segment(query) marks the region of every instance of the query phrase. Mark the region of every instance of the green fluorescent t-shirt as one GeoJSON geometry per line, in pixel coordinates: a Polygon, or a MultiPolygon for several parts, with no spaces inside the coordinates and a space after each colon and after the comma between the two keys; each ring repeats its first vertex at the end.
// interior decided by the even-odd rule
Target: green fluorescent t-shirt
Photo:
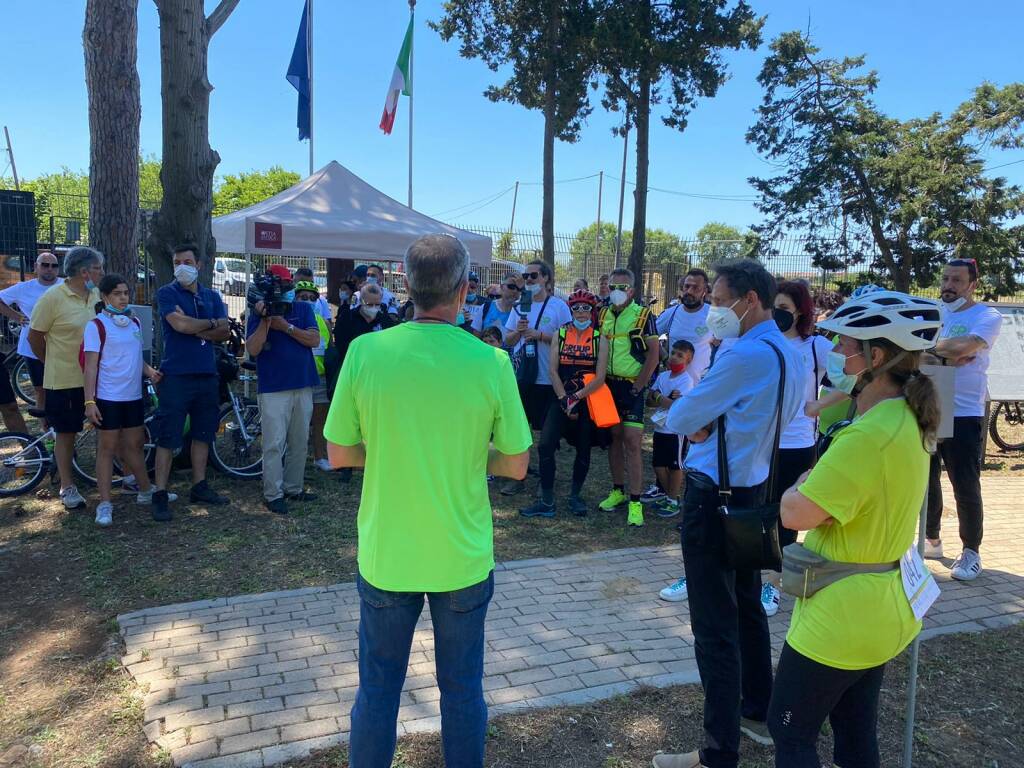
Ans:
{"type": "MultiPolygon", "coordinates": [[[[803,545],[831,560],[867,563],[897,562],[914,541],[928,478],[929,456],[923,447],[919,427],[910,408],[902,398],[882,401],[840,432],[798,491],[828,512],[835,520],[808,532],[803,545]]],[[[897,570],[885,574],[856,574],[830,585],[809,598],[797,600],[787,638],[789,645],[806,657],[830,667],[852,670],[870,668],[883,664],[900,653],[920,631],[922,624],[914,619],[897,570]]]]}
{"type": "Polygon", "coordinates": [[[492,514],[486,481],[488,444],[504,454],[518,454],[529,449],[532,440],[508,354],[453,326],[413,322],[357,338],[348,349],[323,432],[329,442],[345,446],[365,443],[366,463],[358,521],[358,563],[361,576],[374,587],[390,591],[442,592],[456,590],[482,581],[494,567],[492,514]]]}

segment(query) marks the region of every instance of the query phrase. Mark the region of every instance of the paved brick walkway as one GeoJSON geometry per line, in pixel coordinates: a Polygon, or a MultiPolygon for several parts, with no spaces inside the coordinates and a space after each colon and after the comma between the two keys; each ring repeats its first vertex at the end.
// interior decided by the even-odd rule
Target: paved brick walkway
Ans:
{"type": "MultiPolygon", "coordinates": [[[[349,710],[355,695],[358,601],[353,583],[217,599],[149,609],[118,617],[128,653],[122,660],[139,683],[149,687],[145,700],[145,731],[150,740],[169,750],[175,763],[205,768],[268,766],[343,741],[349,728],[349,710]]],[[[680,574],[679,547],[629,549],[500,564],[496,571],[496,592],[488,615],[484,689],[492,715],[524,708],[581,703],[625,692],[640,684],[660,686],[698,681],[686,602],[672,605],[657,599],[657,591],[680,574]]],[[[1024,618],[1024,516],[1020,516],[1024,477],[985,478],[987,524],[983,576],[971,584],[952,582],[945,567],[932,564],[944,593],[925,620],[929,635],[1002,626],[1024,618]]],[[[439,729],[439,710],[429,622],[418,626],[398,720],[404,733],[439,729]]],[[[777,651],[785,635],[791,600],[770,623],[777,651]]],[[[945,521],[947,550],[957,542],[955,517],[945,521]]],[[[954,508],[947,488],[947,510],[954,508]]]]}

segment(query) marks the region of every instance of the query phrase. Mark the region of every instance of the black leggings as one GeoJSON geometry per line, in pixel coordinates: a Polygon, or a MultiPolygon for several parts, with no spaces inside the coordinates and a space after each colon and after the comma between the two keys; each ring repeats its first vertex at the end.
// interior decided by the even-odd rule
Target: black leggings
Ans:
{"type": "MultiPolygon", "coordinates": [[[[570,420],[557,401],[552,401],[545,417],[538,447],[539,460],[540,486],[542,491],[553,492],[555,476],[555,452],[570,420]]],[[[581,401],[573,411],[579,416],[573,423],[575,427],[576,452],[572,477],[572,494],[578,495],[586,479],[590,466],[591,448],[594,426],[590,418],[586,403],[581,401]]]]}
{"type": "MultiPolygon", "coordinates": [[[[793,485],[802,473],[813,466],[815,458],[815,446],[804,448],[783,448],[779,450],[779,455],[774,492],[771,502],[778,503],[786,490],[793,485]]],[[[779,522],[779,531],[780,547],[784,547],[796,541],[797,532],[786,528],[779,522]]]]}
{"type": "Polygon", "coordinates": [[[775,768],[820,768],[816,745],[823,721],[828,717],[834,736],[834,765],[838,768],[878,768],[880,764],[877,736],[877,721],[879,698],[885,665],[861,670],[842,670],[815,662],[791,648],[787,643],[783,648],[776,673],[768,717],[768,726],[774,741],[776,753],[775,768]]]}

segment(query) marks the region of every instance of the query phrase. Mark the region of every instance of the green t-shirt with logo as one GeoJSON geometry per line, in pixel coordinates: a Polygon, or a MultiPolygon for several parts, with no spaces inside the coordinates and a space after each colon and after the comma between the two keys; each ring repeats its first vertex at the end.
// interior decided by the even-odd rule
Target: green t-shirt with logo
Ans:
{"type": "MultiPolygon", "coordinates": [[[[803,545],[833,561],[875,563],[898,561],[914,541],[928,479],[929,454],[925,451],[916,419],[904,399],[883,400],[836,435],[832,443],[798,491],[824,509],[834,520],[808,532],[803,545]]],[[[899,654],[921,630],[921,622],[914,619],[898,570],[881,574],[857,574],[841,580],[796,603],[787,638],[789,645],[806,657],[830,667],[853,670],[877,667],[899,654]]]]}
{"type": "Polygon", "coordinates": [[[532,441],[508,353],[488,345],[459,328],[441,324],[412,322],[357,338],[350,346],[338,379],[324,431],[326,440],[345,447],[365,443],[366,463],[357,522],[359,574],[374,587],[390,591],[444,592],[460,589],[482,581],[494,567],[492,514],[486,477],[488,445],[511,456],[529,449],[532,441]]]}

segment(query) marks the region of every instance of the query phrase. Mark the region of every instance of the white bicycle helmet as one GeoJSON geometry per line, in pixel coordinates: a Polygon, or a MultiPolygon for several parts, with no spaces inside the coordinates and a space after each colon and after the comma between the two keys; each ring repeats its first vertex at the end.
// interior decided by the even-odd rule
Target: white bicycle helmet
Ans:
{"type": "Polygon", "coordinates": [[[879,290],[862,295],[843,304],[829,318],[818,323],[817,327],[829,333],[841,334],[863,341],[885,339],[905,351],[921,351],[934,347],[942,322],[939,301],[911,296],[897,291],[879,290]]]}

